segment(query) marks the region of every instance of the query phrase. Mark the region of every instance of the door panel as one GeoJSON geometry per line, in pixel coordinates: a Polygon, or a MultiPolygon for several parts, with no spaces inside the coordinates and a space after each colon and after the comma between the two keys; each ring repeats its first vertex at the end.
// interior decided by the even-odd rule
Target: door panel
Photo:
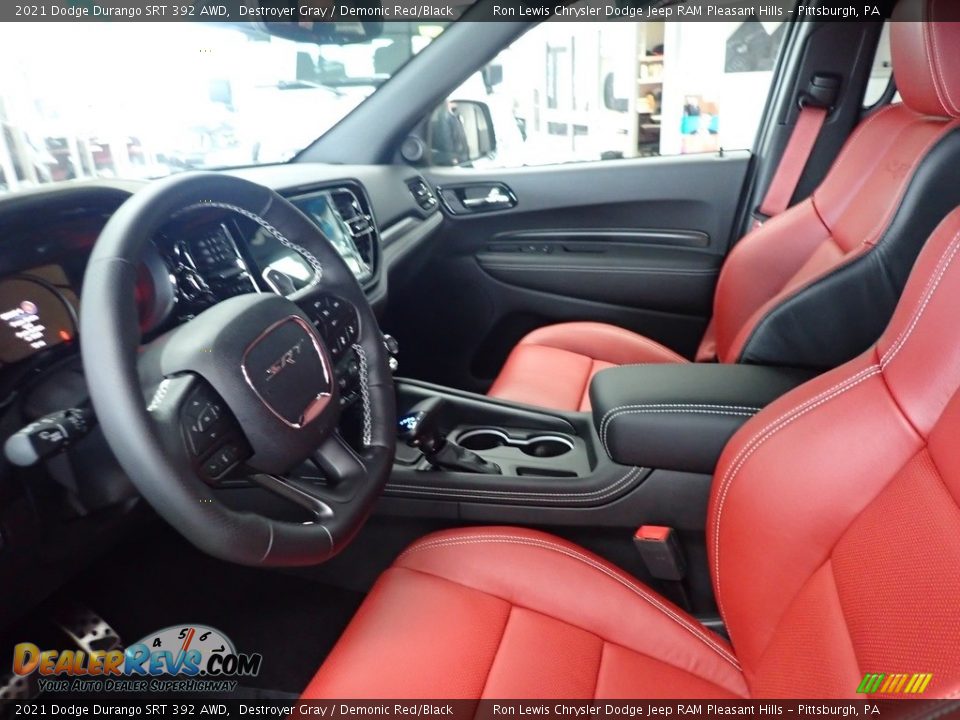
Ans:
{"type": "Polygon", "coordinates": [[[550,240],[551,233],[546,232],[543,239],[522,245],[520,250],[503,251],[499,242],[476,254],[477,262],[492,278],[517,287],[543,291],[567,297],[619,305],[631,308],[658,310],[704,316],[709,314],[719,263],[719,255],[685,248],[658,247],[635,243],[600,240],[572,245],[560,239],[550,240]]]}
{"type": "Polygon", "coordinates": [[[467,389],[485,391],[512,346],[528,331],[550,323],[580,320],[609,322],[641,332],[688,356],[693,354],[711,314],[713,289],[730,239],[732,226],[750,160],[748,151],[724,154],[609,161],[488,171],[462,168],[433,168],[424,173],[442,197],[445,188],[502,186],[517,202],[508,209],[474,212],[445,208],[445,221],[432,242],[430,259],[415,277],[390,277],[391,299],[385,325],[403,343],[403,374],[467,389]]]}

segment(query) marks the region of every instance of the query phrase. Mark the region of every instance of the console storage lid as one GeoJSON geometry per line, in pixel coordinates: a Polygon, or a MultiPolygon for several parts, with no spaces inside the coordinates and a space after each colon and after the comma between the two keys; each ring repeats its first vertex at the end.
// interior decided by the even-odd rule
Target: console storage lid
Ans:
{"type": "Polygon", "coordinates": [[[723,448],[732,435],[746,420],[772,401],[811,377],[812,371],[749,365],[691,363],[687,364],[658,364],[622,366],[598,372],[590,385],[590,396],[594,423],[606,453],[618,464],[711,474],[723,448]]]}

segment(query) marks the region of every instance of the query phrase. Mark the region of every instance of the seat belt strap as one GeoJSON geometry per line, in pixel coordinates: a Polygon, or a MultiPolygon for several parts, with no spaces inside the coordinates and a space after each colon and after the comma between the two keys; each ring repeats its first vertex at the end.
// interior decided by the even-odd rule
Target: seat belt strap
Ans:
{"type": "Polygon", "coordinates": [[[777,215],[787,209],[815,145],[828,114],[828,108],[806,105],[799,112],[795,126],[770,185],[756,215],[754,227],[761,225],[765,220],[777,215]]]}

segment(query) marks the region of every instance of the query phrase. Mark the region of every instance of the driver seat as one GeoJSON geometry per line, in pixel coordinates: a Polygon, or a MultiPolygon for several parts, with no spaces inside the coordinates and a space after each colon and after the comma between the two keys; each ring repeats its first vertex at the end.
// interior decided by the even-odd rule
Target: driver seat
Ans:
{"type": "Polygon", "coordinates": [[[344,634],[305,692],[304,698],[664,698],[855,697],[865,673],[906,673],[909,679],[899,690],[922,688],[924,697],[960,697],[960,377],[960,213],[957,209],[939,225],[920,256],[888,328],[876,344],[859,357],[787,394],[750,420],[727,445],[716,470],[708,514],[707,539],[714,588],[730,643],[616,567],[569,542],[538,532],[507,527],[452,530],[428,536],[407,549],[379,579],[344,634]],[[913,674],[931,674],[929,680],[913,681],[913,674]]]}

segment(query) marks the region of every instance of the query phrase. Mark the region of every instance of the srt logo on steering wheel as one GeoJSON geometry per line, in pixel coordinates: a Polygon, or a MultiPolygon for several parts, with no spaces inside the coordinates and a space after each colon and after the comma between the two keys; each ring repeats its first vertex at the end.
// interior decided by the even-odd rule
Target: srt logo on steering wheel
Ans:
{"type": "Polygon", "coordinates": [[[302,349],[303,339],[301,339],[283,354],[280,358],[267,368],[265,375],[268,382],[272,379],[288,366],[296,364],[296,359],[300,354],[302,349]]]}

